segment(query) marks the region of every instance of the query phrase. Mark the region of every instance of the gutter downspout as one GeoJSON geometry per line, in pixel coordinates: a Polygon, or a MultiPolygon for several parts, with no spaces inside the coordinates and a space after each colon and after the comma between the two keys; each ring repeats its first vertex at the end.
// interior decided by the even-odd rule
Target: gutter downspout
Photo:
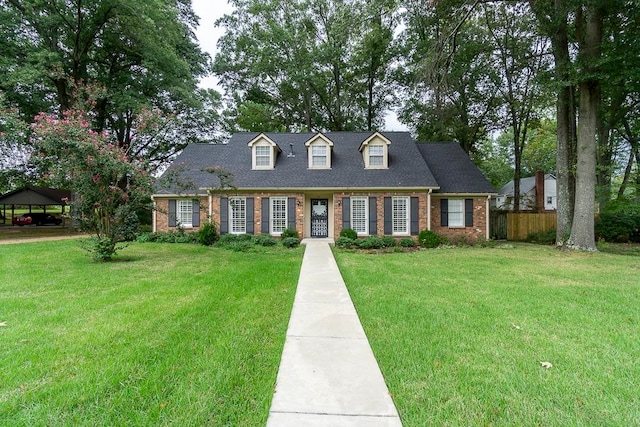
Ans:
{"type": "Polygon", "coordinates": [[[155,198],[151,195],[152,205],[153,203],[152,216],[152,232],[156,233],[157,231],[157,206],[155,198]]]}
{"type": "Polygon", "coordinates": [[[485,237],[488,241],[490,238],[490,203],[491,195],[488,195],[487,197],[485,210],[486,220],[486,233],[485,237]]]}
{"type": "Polygon", "coordinates": [[[432,210],[431,199],[432,189],[428,189],[427,200],[427,204],[428,202],[427,211],[427,230],[431,230],[431,208],[432,210]]]}

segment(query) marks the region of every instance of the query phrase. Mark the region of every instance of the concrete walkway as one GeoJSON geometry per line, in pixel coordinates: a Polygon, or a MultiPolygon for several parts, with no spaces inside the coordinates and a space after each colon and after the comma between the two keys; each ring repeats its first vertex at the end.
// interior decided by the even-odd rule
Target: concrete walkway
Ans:
{"type": "Polygon", "coordinates": [[[305,240],[306,248],[278,375],[276,388],[267,423],[267,427],[329,426],[333,427],[348,426],[358,427],[401,426],[401,422],[336,263],[327,240],[305,240]]]}

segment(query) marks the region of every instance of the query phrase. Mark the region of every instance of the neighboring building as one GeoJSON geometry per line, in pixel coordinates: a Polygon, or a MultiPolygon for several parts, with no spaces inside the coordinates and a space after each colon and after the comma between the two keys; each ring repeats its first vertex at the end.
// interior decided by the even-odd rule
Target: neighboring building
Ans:
{"type": "Polygon", "coordinates": [[[235,133],[226,144],[190,144],[176,159],[165,174],[178,177],[178,182],[191,183],[192,190],[183,192],[177,184],[158,188],[152,199],[156,207],[153,219],[153,231],[166,231],[178,226],[195,230],[209,218],[219,225],[219,233],[252,234],[267,233],[278,237],[286,228],[296,229],[302,237],[337,237],[343,228],[352,228],[361,236],[374,235],[415,236],[422,230],[430,229],[453,238],[461,236],[470,239],[489,236],[488,214],[490,198],[495,191],[457,143],[416,143],[408,132],[334,132],[326,133],[235,133]],[[233,173],[233,189],[220,190],[219,174],[210,172],[214,168],[233,173]]]}
{"type": "MultiPolygon", "coordinates": [[[[520,179],[520,210],[552,211],[557,209],[557,204],[556,181],[555,176],[551,174],[545,174],[539,170],[535,176],[520,179]],[[536,203],[536,195],[542,196],[536,203]],[[536,189],[543,189],[542,194],[536,189]],[[535,208],[539,204],[540,208],[535,208]]],[[[512,210],[514,199],[514,182],[513,180],[498,190],[498,194],[492,202],[492,208],[503,210],[512,210]]]]}

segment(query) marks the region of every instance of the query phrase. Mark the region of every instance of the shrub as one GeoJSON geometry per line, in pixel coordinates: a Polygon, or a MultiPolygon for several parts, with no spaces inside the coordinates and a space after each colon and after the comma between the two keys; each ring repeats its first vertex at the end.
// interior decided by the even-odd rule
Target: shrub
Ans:
{"type": "Polygon", "coordinates": [[[205,222],[197,233],[197,238],[199,243],[206,246],[210,246],[214,244],[218,238],[217,231],[215,224],[210,222],[205,222]]]}
{"type": "Polygon", "coordinates": [[[299,246],[300,242],[298,238],[296,237],[286,237],[281,240],[282,245],[285,247],[289,248],[293,248],[299,246]]]}
{"type": "Polygon", "coordinates": [[[433,231],[431,230],[423,230],[419,233],[418,240],[421,247],[428,248],[434,248],[440,245],[444,242],[443,238],[433,231]]]}
{"type": "Polygon", "coordinates": [[[352,248],[354,247],[356,242],[355,239],[352,239],[348,237],[344,237],[342,236],[335,240],[335,246],[339,248],[346,249],[352,248]]]}
{"type": "Polygon", "coordinates": [[[294,229],[287,229],[283,231],[281,235],[281,239],[294,238],[300,241],[298,231],[294,229]]]}
{"type": "Polygon", "coordinates": [[[197,233],[186,233],[182,232],[165,232],[147,233],[143,233],[138,236],[136,240],[138,242],[145,243],[149,242],[170,243],[193,243],[198,242],[197,233]]]}
{"type": "Polygon", "coordinates": [[[277,244],[277,240],[275,238],[268,234],[262,234],[260,235],[254,236],[253,241],[254,244],[267,247],[269,246],[273,246],[277,244]]]}
{"type": "Polygon", "coordinates": [[[384,236],[383,235],[382,240],[383,247],[393,247],[397,245],[397,241],[391,236],[384,236]]]}
{"type": "Polygon", "coordinates": [[[399,243],[401,247],[409,248],[414,247],[416,246],[416,242],[411,238],[403,238],[401,239],[400,239],[399,243]]]}
{"type": "Polygon", "coordinates": [[[551,229],[543,232],[537,232],[528,234],[524,241],[531,243],[547,245],[551,245],[555,244],[556,240],[556,228],[551,229]]]}
{"type": "Polygon", "coordinates": [[[596,236],[609,242],[616,242],[620,243],[631,242],[640,242],[640,202],[622,201],[615,201],[610,203],[604,208],[596,222],[595,227],[596,236]]]}
{"type": "Polygon", "coordinates": [[[350,228],[343,228],[340,233],[340,237],[345,237],[353,240],[357,239],[357,235],[356,231],[350,228]]]}
{"type": "Polygon", "coordinates": [[[496,241],[491,239],[487,239],[483,236],[480,236],[476,241],[476,246],[481,247],[486,247],[491,248],[496,247],[496,241]]]}
{"type": "Polygon", "coordinates": [[[252,249],[254,245],[253,244],[250,240],[248,240],[236,239],[236,240],[226,245],[225,248],[233,251],[240,252],[246,252],[252,249]]]}
{"type": "Polygon", "coordinates": [[[365,249],[379,249],[383,247],[383,240],[381,237],[377,236],[367,236],[366,238],[359,240],[356,241],[356,243],[360,248],[365,249]]]}

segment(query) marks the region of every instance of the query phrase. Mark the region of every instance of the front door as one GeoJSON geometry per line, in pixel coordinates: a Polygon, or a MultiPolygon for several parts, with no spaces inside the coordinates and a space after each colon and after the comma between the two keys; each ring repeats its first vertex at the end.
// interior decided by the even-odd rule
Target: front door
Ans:
{"type": "Polygon", "coordinates": [[[320,238],[328,237],[328,199],[311,199],[311,237],[320,238]]]}

